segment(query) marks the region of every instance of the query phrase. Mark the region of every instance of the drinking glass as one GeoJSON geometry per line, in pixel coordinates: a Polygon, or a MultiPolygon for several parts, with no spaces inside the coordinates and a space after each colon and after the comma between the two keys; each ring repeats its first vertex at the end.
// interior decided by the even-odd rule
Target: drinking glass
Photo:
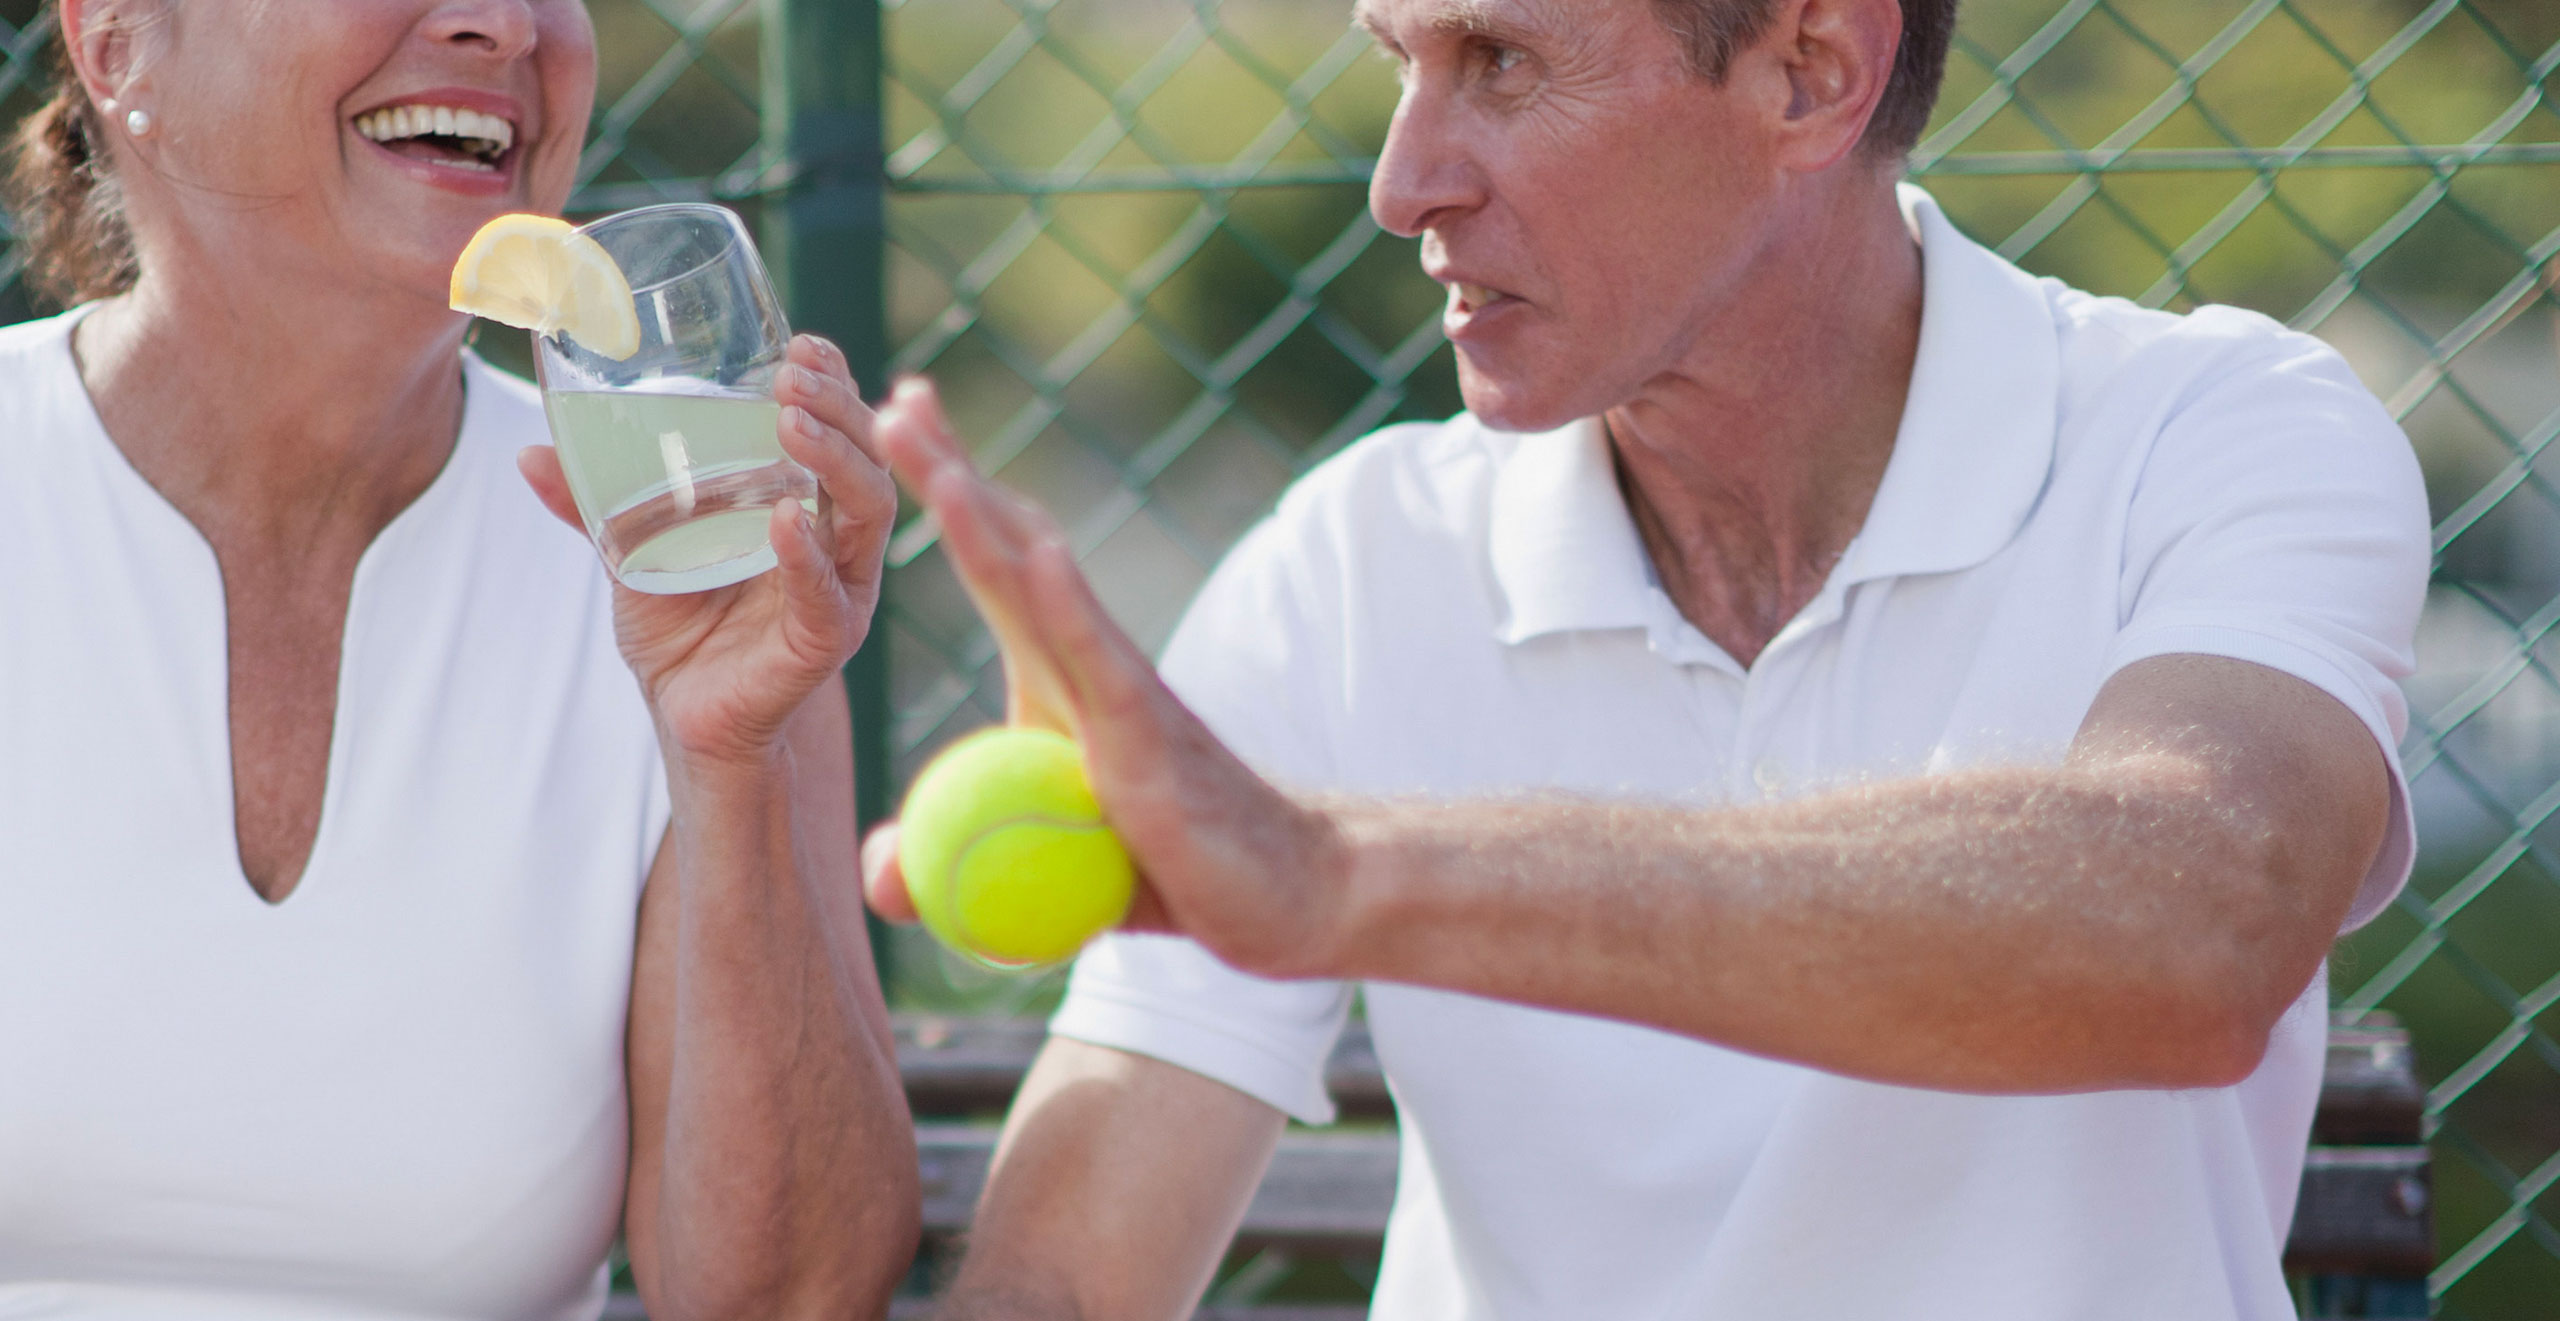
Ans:
{"type": "Polygon", "coordinates": [[[637,591],[661,594],[696,592],[743,581],[774,566],[768,520],[775,501],[793,497],[816,511],[816,479],[780,449],[773,389],[790,334],[768,276],[739,217],[721,206],[678,204],[645,207],[602,218],[579,229],[617,262],[631,287],[640,328],[639,349],[625,361],[606,359],[565,335],[537,336],[537,370],[556,450],[587,530],[614,578],[637,591]]]}

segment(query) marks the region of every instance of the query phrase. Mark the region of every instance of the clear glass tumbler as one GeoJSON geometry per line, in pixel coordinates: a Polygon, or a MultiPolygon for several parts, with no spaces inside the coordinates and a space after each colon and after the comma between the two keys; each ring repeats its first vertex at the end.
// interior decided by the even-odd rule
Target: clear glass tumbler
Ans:
{"type": "Polygon", "coordinates": [[[780,449],[773,389],[790,334],[769,279],[742,221],[725,207],[679,203],[625,211],[581,227],[618,263],[632,290],[640,329],[639,350],[625,361],[604,358],[565,336],[538,336],[536,358],[549,423],[564,471],[591,538],[616,579],[635,590],[666,595],[699,591],[744,581],[774,566],[767,521],[775,501],[793,497],[816,509],[816,479],[780,449]]]}

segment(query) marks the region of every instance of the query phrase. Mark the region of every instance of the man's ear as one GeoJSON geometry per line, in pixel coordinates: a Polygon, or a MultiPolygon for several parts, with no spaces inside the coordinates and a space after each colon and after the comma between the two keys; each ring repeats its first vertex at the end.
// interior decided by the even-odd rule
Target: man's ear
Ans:
{"type": "Polygon", "coordinates": [[[1829,167],[1856,150],[1890,81],[1903,28],[1900,0],[1782,0],[1766,33],[1749,54],[1776,61],[1787,85],[1788,101],[1776,144],[1779,164],[1809,174],[1829,167]]]}
{"type": "Polygon", "coordinates": [[[131,103],[145,73],[144,47],[166,15],[163,0],[60,0],[59,17],[61,32],[72,69],[90,98],[102,107],[131,103]]]}

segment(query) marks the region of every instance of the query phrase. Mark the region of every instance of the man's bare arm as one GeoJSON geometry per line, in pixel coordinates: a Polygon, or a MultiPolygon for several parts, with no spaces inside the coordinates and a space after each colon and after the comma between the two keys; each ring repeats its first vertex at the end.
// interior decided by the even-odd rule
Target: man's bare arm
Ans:
{"type": "Polygon", "coordinates": [[[1066,1038],[1052,1038],[1031,1070],[1011,1111],[972,1230],[967,1255],[938,1321],[1182,1321],[1196,1307],[1266,1168],[1284,1120],[1279,1112],[1247,1095],[1171,1064],[1066,1038]]]}
{"type": "Polygon", "coordinates": [[[1424,984],[1656,1025],[1737,1048],[1878,1080],[1948,1089],[2006,1092],[2229,1084],[2256,1067],[2273,1024],[2313,977],[2381,841],[2389,799],[2382,754],[2363,724],[2331,698],[2294,677],[2234,660],[2179,655],[2136,664],[2108,685],[2062,767],[1983,770],[1870,784],[1790,803],[1719,812],[1572,802],[1324,804],[1351,854],[1342,912],[1311,970],[1424,984]]]}
{"type": "MultiPolygon", "coordinates": [[[[2253,1069],[2272,1026],[2312,977],[2382,839],[2390,797],[2380,746],[2347,708],[2301,679],[2235,660],[2185,655],[2140,662],[2105,685],[2062,766],[1989,769],[1868,785],[1781,805],[1716,811],[1548,802],[1441,804],[1293,800],[1254,775],[1182,706],[1098,603],[1052,523],[971,470],[926,387],[910,382],[880,415],[890,462],[942,520],[945,548],[1003,646],[1017,717],[1080,737],[1100,802],[1146,877],[1131,925],[1186,934],[1238,969],[1279,977],[1353,977],[1422,984],[1642,1023],[1847,1074],[1948,1089],[2024,1092],[2227,1083],[2253,1069]]],[[[875,839],[867,883],[875,908],[911,916],[901,878],[875,839]]]]}

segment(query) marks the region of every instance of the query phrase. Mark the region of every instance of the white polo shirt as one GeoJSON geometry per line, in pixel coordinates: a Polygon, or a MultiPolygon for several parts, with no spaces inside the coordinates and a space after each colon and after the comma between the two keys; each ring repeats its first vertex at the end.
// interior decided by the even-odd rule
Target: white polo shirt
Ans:
{"type": "MultiPolygon", "coordinates": [[[[1841,779],[2059,759],[2102,683],[2128,663],[2172,652],[2230,656],[2298,675],[2355,711],[2393,764],[2393,825],[2349,921],[2371,918],[2407,876],[2413,837],[2395,750],[2430,551],[2421,476],[2403,435],[2335,352],[2257,315],[2219,307],[2177,317],[2032,278],[1960,235],[1922,192],[1903,199],[1923,246],[1926,298],[1916,371],[1896,447],[1867,523],[1817,597],[1746,670],[1686,622],[1654,582],[1594,424],[1531,437],[1494,432],[1466,417],[1371,435],[1300,482],[1215,573],[1168,649],[1163,672],[1222,738],[1281,783],[1383,794],[1479,795],[1545,791],[1731,805],[1815,791],[1841,779]]],[[[1373,1307],[1383,1321],[1569,1321],[1706,1318],[1934,1321],[2267,1321],[2294,1316],[2279,1272],[2323,1062],[2325,984],[2308,987],[2254,1075],[2233,1088],[2020,1098],[1950,1094],[1857,1081],[1640,1027],[1416,987],[1371,983],[1365,1009],[1401,1114],[1403,1172],[1373,1307]]],[[[1249,979],[1174,938],[1113,937],[1082,959],[1054,1031],[1167,1060],[1243,1090],[1309,1123],[1330,1119],[1320,1074],[1355,988],[1249,979]]]]}

